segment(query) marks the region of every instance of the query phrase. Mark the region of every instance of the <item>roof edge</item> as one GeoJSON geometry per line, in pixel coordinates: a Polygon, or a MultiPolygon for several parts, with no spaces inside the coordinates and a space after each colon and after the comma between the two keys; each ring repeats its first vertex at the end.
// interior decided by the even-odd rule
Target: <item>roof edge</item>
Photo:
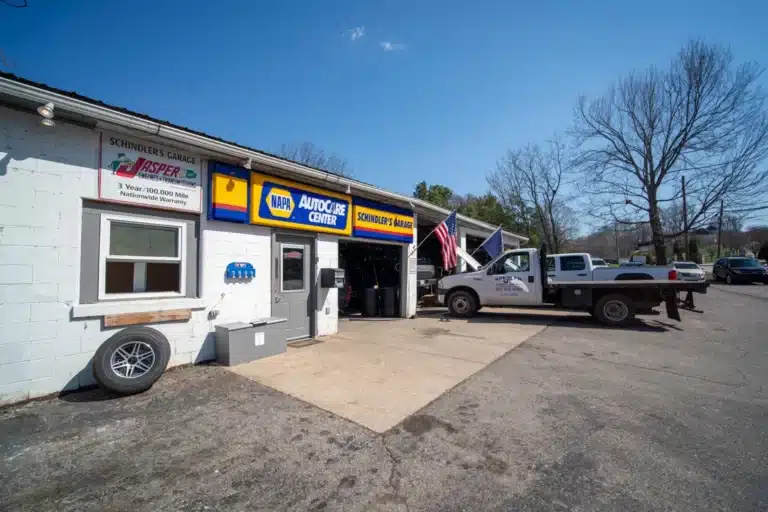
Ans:
{"type": "MultiPolygon", "coordinates": [[[[53,101],[57,108],[79,114],[103,122],[143,132],[155,136],[164,137],[180,143],[198,147],[228,157],[244,161],[250,159],[263,165],[282,170],[291,174],[351,187],[384,200],[394,201],[431,212],[448,216],[451,211],[420,199],[384,190],[357,180],[307,166],[199,132],[158,120],[118,107],[114,107],[81,95],[70,93],[8,74],[0,71],[0,92],[40,103],[53,101]]],[[[466,226],[492,231],[499,227],[457,213],[457,219],[466,226]]],[[[529,238],[503,230],[504,235],[526,242],[529,238]]]]}

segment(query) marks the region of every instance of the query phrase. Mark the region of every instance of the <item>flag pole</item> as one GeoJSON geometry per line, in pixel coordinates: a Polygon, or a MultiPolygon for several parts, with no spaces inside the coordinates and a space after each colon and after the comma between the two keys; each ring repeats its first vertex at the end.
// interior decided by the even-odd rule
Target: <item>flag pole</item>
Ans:
{"type": "MultiPolygon", "coordinates": [[[[491,237],[495,235],[497,231],[499,231],[502,227],[503,226],[498,226],[496,230],[491,233],[469,256],[473,256],[491,237]]],[[[503,230],[502,232],[502,246],[503,244],[503,230]]]]}
{"type": "MultiPolygon", "coordinates": [[[[427,236],[423,238],[421,242],[408,254],[408,260],[412,256],[414,252],[416,252],[421,245],[432,235],[444,220],[437,224],[430,232],[427,236]]],[[[455,210],[453,210],[446,219],[450,217],[451,214],[455,213],[455,210]]]]}

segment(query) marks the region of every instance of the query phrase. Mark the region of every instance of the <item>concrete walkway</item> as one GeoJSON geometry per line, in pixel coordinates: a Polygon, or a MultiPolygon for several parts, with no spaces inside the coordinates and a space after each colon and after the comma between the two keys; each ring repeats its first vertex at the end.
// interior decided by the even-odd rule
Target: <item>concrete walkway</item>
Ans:
{"type": "Polygon", "coordinates": [[[444,393],[545,328],[553,319],[523,319],[516,321],[507,315],[496,317],[491,313],[469,320],[446,319],[440,315],[409,320],[340,320],[340,334],[322,339],[321,343],[299,348],[290,348],[285,354],[233,367],[231,371],[332,412],[377,432],[385,432],[444,393]]]}

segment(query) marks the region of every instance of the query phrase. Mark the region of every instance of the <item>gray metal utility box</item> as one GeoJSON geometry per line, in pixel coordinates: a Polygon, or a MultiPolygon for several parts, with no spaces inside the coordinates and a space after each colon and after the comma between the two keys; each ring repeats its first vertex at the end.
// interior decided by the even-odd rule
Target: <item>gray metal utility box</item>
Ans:
{"type": "Polygon", "coordinates": [[[263,318],[247,323],[240,322],[220,325],[216,326],[216,359],[219,364],[230,366],[248,362],[258,359],[279,354],[286,351],[286,338],[283,324],[287,320],[283,318],[263,318]]]}

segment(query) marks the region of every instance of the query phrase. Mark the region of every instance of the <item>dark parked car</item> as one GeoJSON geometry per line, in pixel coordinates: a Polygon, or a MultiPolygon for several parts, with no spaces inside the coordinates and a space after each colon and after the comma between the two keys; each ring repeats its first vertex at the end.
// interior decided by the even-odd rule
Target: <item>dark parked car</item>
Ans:
{"type": "Polygon", "coordinates": [[[738,283],[751,283],[758,282],[768,284],[768,276],[766,271],[756,259],[741,257],[720,258],[713,266],[713,276],[715,281],[724,281],[729,284],[738,283]]]}

